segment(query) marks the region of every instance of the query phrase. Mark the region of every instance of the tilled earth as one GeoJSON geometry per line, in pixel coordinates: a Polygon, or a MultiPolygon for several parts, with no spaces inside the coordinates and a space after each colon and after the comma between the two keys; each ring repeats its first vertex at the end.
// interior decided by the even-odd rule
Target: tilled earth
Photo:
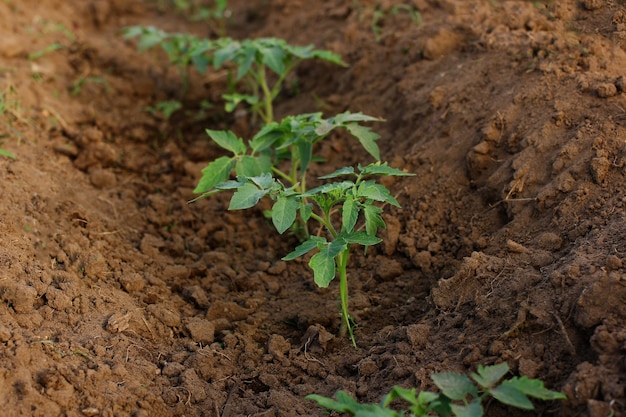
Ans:
{"type": "MultiPolygon", "coordinates": [[[[228,87],[225,73],[190,74],[190,91],[181,98],[181,78],[159,52],[140,53],[119,31],[130,24],[153,25],[168,31],[214,36],[207,27],[174,10],[167,1],[113,0],[6,0],[0,3],[0,147],[15,154],[18,159],[0,158],[0,404],[6,416],[323,416],[325,412],[303,397],[312,393],[331,396],[341,388],[365,402],[375,402],[394,385],[432,390],[431,373],[445,371],[468,373],[477,367],[507,361],[514,375],[528,375],[569,396],[567,401],[536,404],[534,415],[616,417],[626,415],[626,180],[626,5],[620,0],[549,1],[413,0],[422,22],[416,22],[397,1],[231,0],[227,33],[234,38],[273,36],[339,53],[350,66],[343,68],[316,61],[303,63],[278,101],[279,116],[320,111],[329,116],[348,109],[387,119],[371,127],[380,133],[383,160],[417,175],[385,182],[403,208],[386,208],[384,243],[352,258],[349,278],[358,349],[339,336],[338,288],[318,289],[305,261],[277,262],[298,243],[294,236],[278,236],[260,211],[227,212],[228,195],[218,195],[189,205],[202,168],[221,153],[203,131],[207,128],[252,132],[246,115],[224,113],[220,97],[228,87]],[[169,119],[145,110],[163,100],[182,100],[185,106],[169,119]]],[[[367,153],[339,133],[320,149],[327,162],[312,168],[317,176],[340,167],[369,161],[367,153]]],[[[487,416],[530,415],[489,402],[487,416]]]]}

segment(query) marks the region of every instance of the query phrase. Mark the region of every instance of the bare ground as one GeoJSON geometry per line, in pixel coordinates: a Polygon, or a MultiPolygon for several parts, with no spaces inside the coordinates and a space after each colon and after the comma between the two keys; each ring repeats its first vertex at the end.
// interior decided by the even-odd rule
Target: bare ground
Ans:
{"type": "MultiPolygon", "coordinates": [[[[276,236],[260,212],[227,212],[227,195],[188,204],[203,166],[220,153],[204,133],[204,128],[248,130],[245,120],[219,111],[225,80],[221,73],[193,74],[184,108],[167,121],[144,110],[162,100],[179,98],[181,80],[158,53],[141,53],[118,30],[135,23],[208,36],[207,28],[145,0],[0,1],[0,87],[6,101],[0,120],[1,147],[15,154],[18,159],[0,158],[0,404],[6,416],[322,416],[325,412],[302,398],[311,393],[330,395],[341,388],[368,402],[375,402],[394,385],[432,389],[430,374],[441,371],[469,372],[479,365],[507,361],[514,374],[543,379],[548,387],[566,393],[568,401],[538,404],[534,415],[607,417],[626,415],[626,183],[624,179],[626,160],[626,6],[619,0],[551,1],[413,0],[423,19],[419,27],[404,14],[389,13],[397,1],[230,1],[233,15],[227,30],[234,37],[278,36],[296,44],[311,44],[343,54],[349,69],[310,61],[297,69],[297,85],[280,98],[279,115],[318,111],[330,115],[348,109],[386,118],[387,122],[376,126],[385,160],[418,176],[387,182],[404,208],[388,210],[384,243],[353,259],[350,269],[351,309],[357,321],[358,350],[338,336],[337,286],[318,290],[305,263],[277,261],[296,244],[296,238],[276,236]],[[386,12],[378,41],[371,27],[375,6],[386,12]],[[206,113],[199,112],[203,98],[217,104],[206,113]],[[41,57],[29,56],[52,45],[41,57]]],[[[314,169],[317,175],[369,157],[339,134],[322,150],[329,162],[314,169]]],[[[491,403],[488,416],[527,415],[491,403]]]]}

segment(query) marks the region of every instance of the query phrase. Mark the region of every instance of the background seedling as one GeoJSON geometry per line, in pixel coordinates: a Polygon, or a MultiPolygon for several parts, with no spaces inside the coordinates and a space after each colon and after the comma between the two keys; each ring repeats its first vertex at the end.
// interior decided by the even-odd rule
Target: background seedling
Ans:
{"type": "Polygon", "coordinates": [[[234,191],[228,210],[238,210],[254,207],[262,198],[267,197],[274,201],[271,211],[271,219],[277,231],[281,234],[292,227],[299,218],[301,224],[316,223],[326,232],[310,236],[282,260],[292,260],[313,252],[308,264],[314,273],[314,281],[320,287],[327,287],[337,275],[339,280],[342,322],[339,333],[341,337],[348,333],[354,346],[356,346],[348,305],[348,288],[347,269],[351,247],[355,245],[360,245],[366,248],[382,241],[377,235],[379,228],[385,228],[385,223],[381,215],[383,210],[376,203],[389,204],[399,207],[399,204],[386,187],[368,178],[376,176],[403,176],[412,175],[378,162],[363,167],[359,166],[357,171],[352,167],[343,168],[319,178],[323,180],[336,180],[305,192],[300,191],[297,185],[287,187],[278,179],[267,173],[256,176],[238,175],[236,180],[227,181],[216,185],[210,193],[228,190],[234,191]],[[353,178],[339,180],[344,177],[353,178]]]}
{"type": "Polygon", "coordinates": [[[485,367],[479,365],[476,373],[471,374],[472,379],[477,383],[478,387],[465,375],[454,373],[440,373],[432,375],[432,380],[441,392],[424,392],[417,393],[415,389],[407,389],[395,386],[379,404],[360,404],[344,391],[337,392],[335,400],[315,394],[305,397],[315,401],[324,408],[359,417],[395,417],[408,416],[417,417],[434,416],[481,417],[485,413],[482,404],[489,396],[504,404],[526,410],[533,410],[534,406],[528,397],[544,400],[568,399],[565,395],[545,388],[542,381],[525,377],[513,377],[499,382],[509,370],[507,363],[485,367]],[[396,411],[389,406],[394,399],[400,399],[409,404],[405,411],[396,411]]]}
{"type": "Polygon", "coordinates": [[[321,59],[339,65],[346,66],[340,56],[326,50],[315,50],[313,45],[303,46],[288,45],[285,40],[274,38],[259,38],[240,41],[229,39],[224,39],[221,46],[214,53],[214,67],[217,69],[228,64],[233,69],[235,82],[243,81],[247,93],[228,96],[224,98],[230,102],[229,109],[234,109],[238,103],[244,101],[251,105],[251,109],[254,115],[259,116],[265,125],[274,121],[273,101],[281,91],[284,83],[287,78],[300,62],[307,59],[321,59]],[[274,72],[274,78],[269,72],[274,72]]]}
{"type": "Polygon", "coordinates": [[[304,46],[289,45],[283,39],[271,38],[248,39],[240,41],[229,38],[221,38],[214,40],[200,39],[188,34],[169,34],[154,27],[135,26],[124,29],[124,36],[129,39],[138,38],[137,48],[140,52],[158,46],[167,54],[170,65],[177,67],[183,81],[183,93],[188,88],[188,69],[191,65],[202,74],[206,73],[208,67],[212,64],[215,69],[227,68],[231,74],[231,82],[230,91],[222,97],[227,101],[225,106],[228,111],[234,111],[239,104],[245,103],[250,106],[253,117],[253,125],[259,117],[265,125],[274,121],[273,103],[281,91],[285,81],[299,63],[307,59],[319,59],[339,65],[345,65],[339,55],[325,50],[315,50],[312,45],[304,46]]]}

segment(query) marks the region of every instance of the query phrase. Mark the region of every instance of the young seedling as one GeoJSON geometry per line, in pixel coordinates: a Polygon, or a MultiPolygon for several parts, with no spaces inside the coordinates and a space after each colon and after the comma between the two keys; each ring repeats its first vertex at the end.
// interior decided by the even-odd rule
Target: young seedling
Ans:
{"type": "Polygon", "coordinates": [[[222,47],[215,49],[213,63],[215,68],[218,69],[226,65],[233,67],[236,82],[243,81],[247,89],[246,94],[225,95],[225,99],[232,104],[227,105],[227,109],[234,109],[239,102],[250,103],[253,114],[261,118],[264,124],[268,124],[274,121],[273,102],[280,92],[286,79],[299,63],[307,59],[320,59],[342,66],[346,65],[338,55],[326,50],[315,50],[313,45],[303,46],[288,45],[283,39],[271,38],[248,39],[241,41],[224,38],[222,47]],[[273,77],[270,72],[274,73],[273,77]]]}
{"type": "Polygon", "coordinates": [[[279,123],[273,122],[265,126],[246,144],[242,138],[238,138],[232,131],[206,131],[213,141],[224,149],[232,153],[232,156],[223,156],[211,162],[202,171],[202,178],[193,193],[201,194],[200,199],[218,184],[227,180],[234,168],[237,175],[255,176],[265,173],[272,173],[285,181],[298,192],[306,192],[306,173],[310,164],[315,158],[314,151],[316,144],[325,138],[335,129],[344,129],[352,136],[356,138],[368,153],[379,162],[380,154],[376,141],[380,136],[369,128],[358,123],[382,121],[382,119],[358,113],[345,112],[324,120],[321,113],[305,114],[286,117],[279,123]]]}
{"type": "Polygon", "coordinates": [[[229,210],[247,209],[253,207],[266,196],[274,201],[271,210],[271,219],[277,231],[281,234],[292,227],[299,218],[301,224],[316,223],[321,227],[318,234],[310,236],[282,260],[292,260],[315,251],[307,264],[313,270],[315,283],[320,287],[327,287],[335,277],[339,277],[341,312],[342,321],[339,334],[343,337],[348,333],[354,346],[356,346],[348,304],[348,288],[347,269],[351,247],[357,244],[366,248],[382,241],[377,235],[379,228],[385,228],[385,223],[381,215],[383,210],[376,203],[390,204],[399,208],[399,202],[390,194],[389,189],[369,178],[377,176],[404,176],[413,175],[377,162],[364,166],[343,168],[320,178],[333,181],[307,191],[302,191],[297,183],[287,188],[279,179],[266,172],[256,176],[238,175],[236,180],[231,180],[215,185],[214,189],[204,195],[227,190],[234,191],[229,206],[229,210]],[[350,179],[337,180],[346,177],[350,179]]]}
{"type": "Polygon", "coordinates": [[[211,63],[211,58],[209,51],[216,48],[216,41],[212,41],[208,39],[199,39],[191,34],[172,33],[168,33],[152,26],[133,26],[123,29],[125,39],[138,38],[137,49],[141,53],[158,45],[168,57],[169,65],[176,67],[182,80],[183,84],[181,95],[181,99],[188,89],[189,79],[188,69],[191,65],[199,72],[204,74],[211,63]]]}
{"type": "Polygon", "coordinates": [[[440,373],[432,375],[432,380],[441,391],[440,393],[424,392],[417,393],[415,389],[407,389],[395,386],[379,404],[360,404],[344,391],[337,392],[335,400],[314,394],[305,398],[316,401],[321,407],[359,417],[399,417],[404,416],[417,417],[436,416],[481,417],[484,413],[482,402],[490,396],[504,404],[526,410],[533,410],[534,406],[528,397],[544,400],[568,399],[565,395],[545,388],[542,381],[525,377],[513,377],[499,382],[510,369],[506,363],[496,365],[484,367],[479,365],[476,373],[470,374],[478,387],[465,375],[454,373],[440,373]],[[409,404],[405,411],[396,411],[389,406],[394,399],[400,399],[409,404]]]}

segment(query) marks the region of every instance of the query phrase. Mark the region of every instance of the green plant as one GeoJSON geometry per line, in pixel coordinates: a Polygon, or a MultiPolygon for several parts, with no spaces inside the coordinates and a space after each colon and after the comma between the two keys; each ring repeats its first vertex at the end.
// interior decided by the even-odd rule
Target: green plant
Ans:
{"type": "Polygon", "coordinates": [[[358,123],[365,122],[383,121],[381,119],[359,113],[345,112],[330,118],[323,118],[321,113],[303,114],[284,118],[280,123],[272,122],[266,125],[246,144],[242,138],[238,138],[233,132],[208,130],[206,132],[216,144],[233,154],[232,156],[223,156],[211,162],[203,169],[200,181],[194,192],[202,197],[218,184],[227,180],[234,168],[237,175],[255,176],[265,173],[273,173],[300,192],[306,192],[306,172],[311,162],[315,160],[314,147],[336,129],[344,129],[359,141],[366,151],[378,161],[380,154],[376,141],[380,136],[369,128],[358,123]]]}
{"type": "Polygon", "coordinates": [[[383,37],[383,31],[382,24],[385,18],[390,14],[394,16],[397,16],[403,13],[407,15],[416,26],[420,26],[422,22],[421,14],[419,10],[408,4],[399,4],[391,7],[391,9],[387,12],[379,6],[373,7],[373,12],[370,27],[375,37],[376,42],[380,42],[383,37]]]}
{"type": "Polygon", "coordinates": [[[225,67],[230,71],[230,91],[222,97],[226,100],[226,110],[233,111],[241,102],[250,105],[254,118],[260,117],[265,124],[271,123],[274,118],[273,102],[280,92],[286,79],[301,61],[308,59],[319,59],[340,65],[345,65],[339,55],[325,50],[315,50],[312,45],[304,46],[289,45],[283,39],[271,38],[248,39],[239,41],[228,38],[221,38],[213,40],[201,39],[189,34],[170,34],[154,27],[135,26],[124,29],[124,35],[126,39],[138,38],[137,49],[141,52],[159,46],[168,56],[169,64],[177,68],[183,80],[183,94],[188,88],[188,68],[192,66],[203,75],[211,64],[216,70],[225,67]],[[243,84],[243,92],[236,91],[239,83],[243,84]]]}
{"type": "Polygon", "coordinates": [[[145,109],[154,116],[161,116],[168,121],[172,115],[172,114],[183,107],[181,102],[176,100],[166,100],[158,102],[155,106],[150,106],[145,109]]]}
{"type": "Polygon", "coordinates": [[[440,393],[424,392],[417,393],[415,389],[407,389],[395,386],[383,399],[379,404],[360,404],[344,391],[337,392],[335,400],[315,394],[305,397],[315,401],[324,408],[359,417],[393,417],[410,416],[415,417],[434,416],[481,417],[484,413],[482,402],[490,396],[504,404],[526,410],[533,410],[534,406],[528,397],[544,400],[567,399],[565,395],[545,388],[542,381],[525,377],[513,377],[499,382],[510,369],[506,363],[485,367],[479,365],[476,373],[470,374],[478,387],[465,375],[454,373],[440,373],[432,375],[432,380],[441,391],[440,393]],[[401,399],[409,404],[405,411],[395,411],[389,407],[394,399],[401,399]]]}
{"type": "Polygon", "coordinates": [[[376,203],[390,204],[399,207],[399,204],[386,187],[368,178],[376,176],[404,176],[413,175],[377,162],[364,166],[359,166],[357,171],[352,167],[346,167],[321,177],[322,180],[333,180],[343,177],[353,178],[330,182],[307,191],[302,191],[297,183],[288,188],[278,179],[266,172],[256,176],[238,175],[236,179],[217,184],[210,193],[228,190],[234,191],[228,210],[238,210],[254,207],[262,198],[267,197],[274,201],[270,213],[273,224],[280,234],[291,228],[299,218],[301,224],[317,223],[321,231],[309,237],[282,259],[289,261],[315,251],[308,263],[314,274],[314,281],[320,287],[327,287],[335,277],[339,277],[341,312],[342,321],[339,335],[343,337],[348,332],[354,346],[356,346],[348,305],[348,290],[347,269],[351,246],[360,245],[366,248],[382,241],[377,235],[379,229],[386,226],[381,214],[383,210],[376,203]]]}
{"type": "Polygon", "coordinates": [[[280,92],[286,79],[299,63],[307,59],[321,59],[339,65],[346,66],[340,56],[326,50],[315,50],[313,45],[303,46],[288,45],[283,39],[271,38],[248,39],[240,41],[225,38],[220,40],[221,45],[215,50],[213,63],[216,69],[229,64],[235,71],[235,82],[242,81],[246,87],[246,94],[225,95],[230,110],[234,109],[238,103],[244,101],[251,105],[252,112],[261,118],[266,125],[274,120],[273,102],[280,92]],[[269,74],[270,70],[274,73],[273,77],[269,74]]]}

